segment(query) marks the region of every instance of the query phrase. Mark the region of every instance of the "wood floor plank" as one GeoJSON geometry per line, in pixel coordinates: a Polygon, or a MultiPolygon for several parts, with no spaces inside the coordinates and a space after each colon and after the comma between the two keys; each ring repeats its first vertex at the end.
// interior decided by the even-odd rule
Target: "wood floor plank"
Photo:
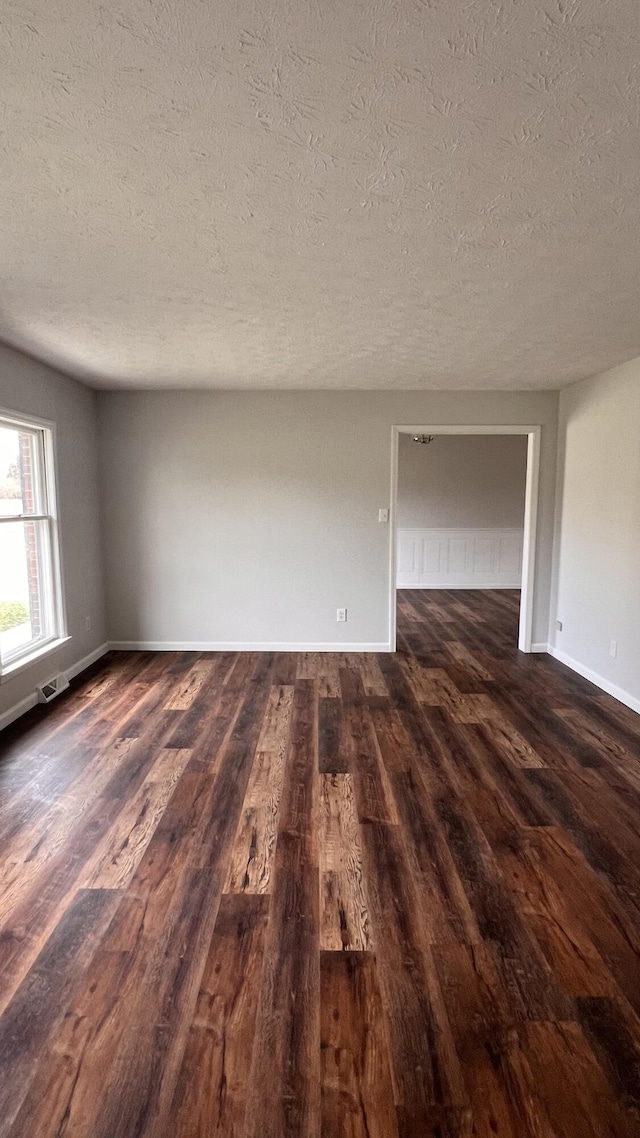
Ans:
{"type": "Polygon", "coordinates": [[[577,1000],[579,1022],[620,1098],[620,1102],[630,1113],[637,1129],[640,1129],[640,1020],[625,1003],[614,999],[589,997],[577,1000]]]}
{"type": "Polygon", "coordinates": [[[201,745],[210,750],[220,745],[225,733],[226,723],[237,707],[244,682],[249,680],[254,663],[249,653],[233,655],[222,654],[205,679],[199,690],[198,695],[189,708],[176,716],[174,729],[168,737],[166,745],[178,749],[196,749],[201,745]],[[203,715],[203,707],[210,707],[212,714],[203,715]]]}
{"type": "Polygon", "coordinates": [[[299,680],[301,679],[314,680],[316,675],[316,666],[314,660],[314,653],[302,652],[297,655],[297,662],[296,679],[299,680]]]}
{"type": "Polygon", "coordinates": [[[587,693],[576,684],[572,693],[575,707],[581,709],[632,754],[636,755],[640,747],[640,728],[637,714],[611,697],[599,692],[593,695],[593,688],[587,693]]]}
{"type": "Polygon", "coordinates": [[[194,665],[176,690],[171,696],[165,705],[165,710],[174,710],[183,711],[189,709],[203,686],[212,673],[212,665],[200,662],[194,665]]]}
{"type": "Polygon", "coordinates": [[[63,1014],[58,1029],[38,1062],[36,1073],[10,1132],[10,1138],[24,1138],[27,1134],[43,1138],[57,1138],[61,1135],[91,1133],[92,1112],[99,1089],[96,1085],[96,1074],[107,1067],[110,1055],[102,1051],[101,1038],[109,1034],[107,1026],[112,1016],[117,1018],[118,1004],[113,995],[114,991],[126,995],[135,955],[132,951],[139,937],[143,914],[138,903],[113,894],[118,903],[113,918],[86,969],[75,976],[68,992],[64,992],[63,1014]]]}
{"type": "Polygon", "coordinates": [[[640,794],[640,759],[637,748],[632,751],[617,741],[613,733],[581,709],[575,708],[558,708],[555,713],[571,726],[587,743],[601,751],[609,764],[640,794]]]}
{"type": "Polygon", "coordinates": [[[94,853],[96,837],[106,834],[118,815],[119,805],[116,800],[97,799],[85,819],[85,824],[75,830],[73,847],[63,846],[37,876],[29,882],[24,893],[3,921],[0,937],[0,1014],[4,1010],[19,986],[28,975],[37,958],[74,899],[77,886],[87,862],[94,853]]]}
{"type": "Polygon", "coordinates": [[[372,954],[350,951],[322,951],[320,959],[321,991],[321,1035],[322,1075],[321,1138],[397,1138],[398,1132],[382,1006],[377,977],[375,959],[372,954]]]}
{"type": "MultiPolygon", "coordinates": [[[[488,700],[484,704],[476,698],[471,700],[466,693],[460,691],[458,687],[447,671],[440,669],[428,669],[426,670],[434,689],[434,698],[437,705],[447,710],[455,722],[462,723],[478,723],[492,711],[488,700]]],[[[431,704],[432,700],[428,698],[427,703],[431,704]]]]}
{"type": "MultiPolygon", "coordinates": [[[[443,694],[436,684],[436,677],[446,675],[443,669],[425,668],[411,652],[403,655],[399,664],[399,668],[409,685],[415,700],[430,706],[441,706],[443,694]]],[[[388,670],[383,667],[383,673],[388,680],[388,670]]]]}
{"type": "Polygon", "coordinates": [[[301,858],[298,839],[283,833],[279,841],[259,1007],[257,1019],[246,1118],[246,1138],[309,1138],[316,1134],[320,1112],[319,993],[319,893],[318,870],[301,858]]]}
{"type": "MultiPolygon", "coordinates": [[[[109,747],[99,749],[86,762],[80,774],[57,794],[51,795],[50,784],[40,785],[30,790],[29,795],[13,803],[13,815],[3,828],[4,840],[0,858],[3,888],[0,903],[0,921],[7,918],[15,901],[22,895],[41,867],[68,841],[70,830],[79,824],[97,798],[102,794],[113,777],[120,763],[126,760],[137,743],[137,739],[119,738],[109,747]]],[[[46,762],[46,756],[40,756],[40,762],[46,762]]],[[[51,762],[53,769],[58,764],[51,762]]]]}
{"type": "Polygon", "coordinates": [[[168,1131],[176,1138],[239,1138],[243,1135],[253,1039],[262,972],[264,942],[270,901],[265,895],[233,894],[222,898],[171,1109],[168,1120],[168,1131]]]}
{"type": "Polygon", "coordinates": [[[604,765],[604,760],[597,750],[582,740],[551,710],[546,699],[535,698],[535,688],[531,693],[532,699],[523,698],[523,693],[512,685],[501,684],[493,686],[491,692],[492,701],[497,704],[505,717],[510,721],[548,767],[552,769],[571,769],[574,765],[591,766],[597,769],[604,765]]]}
{"type": "Polygon", "coordinates": [[[342,702],[333,698],[320,697],[318,703],[318,757],[320,774],[346,774],[350,768],[344,735],[342,702]]]}
{"type": "Polygon", "coordinates": [[[530,827],[547,826],[553,824],[553,817],[542,797],[536,792],[526,774],[530,767],[514,762],[512,756],[487,728],[487,722],[456,726],[446,724],[449,739],[457,738],[459,746],[458,755],[464,752],[464,758],[457,768],[472,797],[478,792],[478,803],[476,814],[486,835],[491,832],[491,842],[494,850],[509,844],[514,825],[518,831],[530,827]],[[495,820],[488,818],[490,810],[498,815],[495,820]],[[490,796],[493,802],[488,806],[490,796]],[[487,817],[483,812],[486,807],[487,817]]]}
{"type": "Polygon", "coordinates": [[[532,1073],[537,1097],[543,1105],[557,1138],[600,1138],[604,1135],[614,1135],[618,1138],[633,1138],[638,1134],[640,1118],[634,1109],[628,1110],[623,1103],[617,1100],[615,1089],[601,1066],[580,1025],[572,1023],[531,1023],[524,1031],[524,1047],[532,1073]],[[566,1094],[566,1079],[571,1071],[571,1096],[566,1094]]]}
{"type": "Polygon", "coordinates": [[[141,786],[118,815],[116,821],[96,849],[92,859],[94,866],[83,883],[84,887],[106,889],[123,889],[128,885],[152,837],[173,793],[192,754],[189,750],[166,749],[161,751],[141,786]]]}
{"type": "Polygon", "coordinates": [[[446,644],[446,649],[453,658],[456,661],[475,678],[482,680],[491,681],[493,676],[467,647],[459,641],[448,641],[446,644]]]}
{"type": "Polygon", "coordinates": [[[319,887],[317,825],[317,746],[316,697],[314,681],[297,680],[287,760],[286,788],[282,799],[271,907],[265,948],[262,987],[257,1019],[246,1118],[246,1138],[310,1138],[318,1133],[320,1113],[320,1060],[319,887]]]}
{"type": "Polygon", "coordinates": [[[359,670],[365,694],[369,696],[379,696],[384,697],[388,696],[388,690],[376,657],[372,654],[363,652],[359,670]]]}
{"type": "MultiPolygon", "coordinates": [[[[25,860],[24,868],[12,879],[0,900],[0,918],[5,922],[4,937],[0,937],[0,964],[3,968],[0,983],[0,1009],[9,998],[39,952],[77,888],[92,871],[100,845],[116,823],[124,802],[137,792],[171,728],[161,711],[162,696],[156,696],[155,705],[159,716],[139,728],[140,734],[130,747],[124,738],[121,746],[115,749],[107,748],[109,760],[97,775],[93,786],[84,779],[81,789],[70,801],[77,819],[72,826],[66,813],[58,826],[50,827],[45,818],[45,833],[25,860]]],[[[66,810],[64,801],[59,808],[66,810]]]]}
{"type": "Polygon", "coordinates": [[[320,857],[320,950],[370,950],[370,923],[363,871],[359,828],[352,775],[321,775],[320,786],[319,849],[320,857]]]}
{"type": "Polygon", "coordinates": [[[620,988],[636,1010],[640,1013],[640,941],[634,924],[629,921],[627,912],[611,888],[595,874],[582,854],[563,831],[558,827],[551,827],[529,832],[528,838],[540,860],[545,881],[552,883],[561,893],[563,903],[579,926],[583,928],[620,988]]]}
{"type": "Polygon", "coordinates": [[[484,718],[481,724],[484,734],[505,756],[514,766],[526,769],[544,767],[545,763],[527,741],[503,715],[496,711],[484,718]]]}
{"type": "Polygon", "coordinates": [[[232,852],[225,892],[266,893],[270,891],[278,821],[278,815],[284,775],[286,753],[292,709],[294,687],[273,687],[270,695],[240,820],[232,852]]]}
{"type": "Polygon", "coordinates": [[[389,776],[393,773],[404,773],[412,769],[415,757],[415,746],[403,723],[402,717],[395,708],[392,700],[389,696],[368,698],[367,704],[382,760],[386,771],[389,776]]]}
{"type": "Polygon", "coordinates": [[[112,891],[82,891],[77,894],[0,1018],[0,1065],[3,1075],[0,1085],[0,1135],[7,1135],[36,1071],[39,1052],[46,1043],[63,1013],[65,996],[77,973],[81,973],[112,914],[118,898],[112,891]]]}
{"type": "Polygon", "coordinates": [[[454,1114],[464,1115],[467,1105],[466,1092],[437,978],[421,921],[419,896],[411,880],[397,827],[372,823],[362,827],[363,855],[369,891],[373,945],[377,961],[388,1035],[395,1103],[401,1112],[400,1137],[443,1123],[454,1114]]]}
{"type": "Polygon", "coordinates": [[[344,668],[341,672],[341,681],[347,751],[349,758],[349,768],[353,776],[359,818],[360,822],[386,822],[394,825],[397,821],[395,804],[369,712],[360,676],[350,670],[344,668]]]}
{"type": "Polygon", "coordinates": [[[341,694],[339,672],[339,659],[335,653],[317,653],[318,662],[316,675],[318,686],[318,697],[323,698],[339,698],[341,694]]]}
{"type": "Polygon", "coordinates": [[[286,774],[279,812],[279,836],[286,835],[297,841],[301,855],[308,864],[318,868],[318,805],[319,795],[317,699],[314,681],[300,680],[295,685],[286,761],[286,774]]]}
{"type": "Polygon", "coordinates": [[[281,652],[275,654],[272,675],[272,682],[274,686],[294,686],[296,678],[298,665],[298,657],[296,653],[289,653],[281,652]]]}
{"type": "Polygon", "coordinates": [[[496,1134],[506,1138],[543,1135],[555,1138],[545,1106],[536,1096],[533,1072],[521,1042],[521,1027],[510,1004],[508,993],[498,975],[492,955],[483,944],[471,945],[438,945],[434,950],[434,957],[471,1106],[474,1138],[493,1138],[496,1134]]]}
{"type": "MultiPolygon", "coordinates": [[[[640,932],[640,864],[636,862],[625,838],[624,826],[621,819],[602,811],[604,825],[598,823],[581,804],[579,784],[572,780],[564,781],[560,775],[554,772],[529,769],[526,773],[552,812],[554,820],[560,823],[595,871],[605,877],[615,890],[640,932]],[[612,826],[616,826],[616,836],[614,841],[612,826]]],[[[637,848],[637,839],[632,839],[632,847],[637,848]]]]}
{"type": "Polygon", "coordinates": [[[518,910],[524,917],[537,940],[563,991],[571,997],[584,996],[617,996],[620,992],[613,975],[595,946],[589,934],[568,906],[562,890],[545,870],[535,848],[530,841],[524,841],[516,851],[502,851],[499,857],[500,867],[511,891],[515,897],[518,910]]]}
{"type": "Polygon", "coordinates": [[[383,666],[396,698],[403,708],[405,725],[413,734],[419,756],[417,770],[434,797],[434,808],[482,938],[492,944],[504,978],[525,1017],[560,1019],[567,1017],[566,999],[554,983],[553,975],[533,935],[522,920],[509,894],[490,845],[482,828],[466,800],[465,782],[458,773],[458,767],[465,765],[465,753],[457,763],[456,756],[462,725],[458,725],[439,708],[433,709],[429,716],[424,715],[396,664],[390,661],[383,666]]]}
{"type": "Polygon", "coordinates": [[[539,945],[509,892],[498,864],[487,842],[466,811],[452,797],[439,803],[439,815],[483,939],[490,943],[502,978],[523,1018],[562,1020],[571,1019],[571,1008],[539,945]]]}
{"type": "Polygon", "coordinates": [[[418,771],[411,770],[390,775],[405,841],[405,850],[410,874],[419,886],[425,916],[423,933],[430,944],[453,942],[478,943],[482,938],[468,897],[465,891],[433,802],[418,771]]]}

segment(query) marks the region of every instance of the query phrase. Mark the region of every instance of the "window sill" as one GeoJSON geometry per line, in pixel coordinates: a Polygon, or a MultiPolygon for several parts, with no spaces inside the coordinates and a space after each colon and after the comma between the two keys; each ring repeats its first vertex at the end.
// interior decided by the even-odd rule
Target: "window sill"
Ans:
{"type": "Polygon", "coordinates": [[[21,656],[19,659],[4,666],[0,665],[0,685],[22,671],[32,666],[51,653],[58,649],[72,638],[70,635],[65,635],[54,640],[48,641],[26,656],[21,656]]]}

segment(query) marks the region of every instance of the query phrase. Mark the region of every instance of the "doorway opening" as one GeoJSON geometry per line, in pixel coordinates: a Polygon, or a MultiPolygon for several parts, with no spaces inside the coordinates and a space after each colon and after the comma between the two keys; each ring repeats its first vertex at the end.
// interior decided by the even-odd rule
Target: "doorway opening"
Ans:
{"type": "MultiPolygon", "coordinates": [[[[536,535],[541,427],[537,425],[420,425],[394,426],[392,430],[392,458],[389,622],[391,651],[396,650],[398,597],[405,588],[419,589],[424,605],[437,596],[432,590],[482,590],[474,597],[476,610],[494,593],[494,600],[505,614],[510,610],[514,631],[517,606],[517,649],[532,653],[536,535]],[[456,447],[445,443],[453,435],[462,446],[464,436],[513,436],[513,445],[503,450],[503,456],[511,456],[504,470],[504,480],[513,479],[519,453],[521,457],[517,485],[505,485],[499,502],[489,503],[487,496],[491,481],[487,472],[474,483],[471,462],[465,476],[456,466],[456,447]],[[438,440],[442,440],[436,483],[441,489],[448,487],[449,507],[454,509],[448,525],[401,525],[407,521],[446,522],[445,500],[431,504],[431,509],[422,519],[406,501],[399,503],[399,487],[407,483],[400,465],[403,455],[437,454],[438,440]],[[475,520],[469,514],[472,503],[462,500],[460,488],[466,483],[472,486],[478,521],[513,521],[515,504],[520,492],[520,525],[460,525],[475,520]],[[483,476],[487,492],[483,495],[483,476]]],[[[468,601],[474,601],[473,592],[466,593],[468,601]]],[[[424,497],[428,503],[428,489],[425,484],[424,497]]],[[[458,446],[457,461],[464,453],[458,446]]]]}

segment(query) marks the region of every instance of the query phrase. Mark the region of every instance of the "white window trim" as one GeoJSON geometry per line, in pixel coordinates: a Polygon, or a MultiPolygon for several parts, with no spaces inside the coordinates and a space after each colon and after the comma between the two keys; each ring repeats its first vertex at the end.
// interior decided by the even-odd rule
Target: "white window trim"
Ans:
{"type": "Polygon", "coordinates": [[[43,467],[41,474],[44,481],[44,494],[49,513],[34,515],[16,515],[6,519],[7,522],[25,520],[44,520],[48,522],[50,531],[51,583],[51,597],[53,632],[49,637],[27,646],[24,651],[12,656],[5,662],[0,658],[0,683],[26,668],[60,647],[72,638],[67,630],[66,609],[63,582],[63,569],[57,486],[57,442],[55,422],[31,415],[0,407],[0,420],[9,426],[42,432],[43,452],[43,467]]]}

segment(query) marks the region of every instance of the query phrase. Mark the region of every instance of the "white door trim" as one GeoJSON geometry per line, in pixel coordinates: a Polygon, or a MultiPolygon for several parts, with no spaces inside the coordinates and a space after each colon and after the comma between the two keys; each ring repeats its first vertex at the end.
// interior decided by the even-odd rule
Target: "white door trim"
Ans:
{"type": "Polygon", "coordinates": [[[523,434],[528,436],[524,521],[524,533],[520,614],[518,647],[521,651],[529,653],[533,651],[533,611],[539,481],[541,425],[498,424],[490,425],[427,425],[396,425],[392,426],[391,451],[391,512],[389,566],[389,640],[391,652],[396,650],[396,565],[399,434],[468,435],[514,435],[523,434]]]}

